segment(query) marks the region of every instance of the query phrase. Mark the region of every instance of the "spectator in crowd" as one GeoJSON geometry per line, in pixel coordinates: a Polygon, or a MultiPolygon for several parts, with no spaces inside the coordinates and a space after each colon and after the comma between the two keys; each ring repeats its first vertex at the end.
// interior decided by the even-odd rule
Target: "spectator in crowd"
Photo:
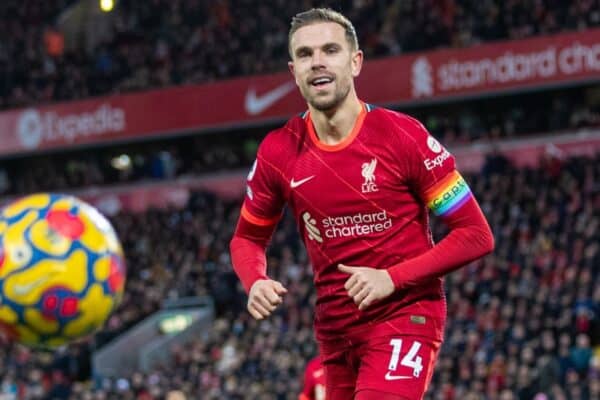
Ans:
{"type": "Polygon", "coordinates": [[[4,0],[0,5],[0,29],[7,40],[0,42],[0,72],[4,78],[0,83],[0,109],[25,106],[44,102],[78,99],[97,95],[204,82],[244,75],[281,71],[285,64],[286,35],[289,18],[301,10],[315,6],[337,7],[355,23],[367,57],[372,58],[444,47],[466,47],[485,42],[503,39],[519,39],[571,30],[582,30],[600,25],[600,6],[597,0],[567,2],[553,0],[493,1],[459,0],[397,0],[340,2],[331,0],[292,2],[279,0],[266,3],[237,0],[210,2],[196,0],[118,1],[112,15],[112,39],[98,43],[94,49],[65,49],[65,39],[57,22],[60,16],[76,0],[60,0],[47,2],[4,0]]]}

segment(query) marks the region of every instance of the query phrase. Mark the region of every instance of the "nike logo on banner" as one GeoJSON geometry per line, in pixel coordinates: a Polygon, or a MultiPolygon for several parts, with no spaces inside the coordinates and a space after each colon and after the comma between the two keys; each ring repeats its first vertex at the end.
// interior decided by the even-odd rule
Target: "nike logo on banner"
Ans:
{"type": "Polygon", "coordinates": [[[390,374],[390,372],[389,370],[385,376],[385,379],[389,381],[396,380],[403,380],[408,379],[412,379],[415,377],[409,376],[401,376],[403,375],[395,376],[390,374]]]}
{"type": "Polygon", "coordinates": [[[245,104],[244,104],[246,112],[251,115],[256,115],[261,113],[267,109],[279,100],[286,96],[295,86],[294,81],[289,81],[257,97],[256,90],[253,88],[248,89],[245,98],[245,104]]]}
{"type": "Polygon", "coordinates": [[[314,178],[314,175],[303,179],[296,181],[292,178],[290,185],[291,188],[296,188],[314,178]]]}

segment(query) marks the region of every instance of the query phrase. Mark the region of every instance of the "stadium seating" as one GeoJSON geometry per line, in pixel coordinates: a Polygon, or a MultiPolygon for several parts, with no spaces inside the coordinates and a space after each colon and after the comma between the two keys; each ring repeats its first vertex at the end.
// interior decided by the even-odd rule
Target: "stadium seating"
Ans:
{"type": "MultiPolygon", "coordinates": [[[[54,353],[36,352],[0,339],[0,399],[85,400],[297,399],[305,363],[317,352],[312,335],[312,307],[314,303],[310,267],[292,219],[286,217],[274,237],[268,260],[276,277],[290,289],[283,306],[267,321],[255,322],[245,310],[245,296],[229,264],[228,245],[240,205],[205,192],[196,192],[183,210],[152,210],[142,213],[120,213],[111,218],[128,252],[128,278],[124,302],[96,337],[54,353]],[[218,318],[209,338],[170,349],[172,362],[149,372],[134,371],[127,377],[92,377],[89,353],[159,308],[163,299],[206,294],[214,297],[218,318]]],[[[551,161],[535,169],[514,167],[504,159],[490,161],[480,173],[467,176],[495,233],[497,249],[494,254],[446,278],[449,320],[445,341],[427,399],[445,400],[600,399],[600,249],[598,245],[600,218],[600,156],[551,161]]],[[[6,0],[0,3],[0,31],[11,40],[0,41],[0,109],[174,85],[206,82],[230,77],[285,69],[288,18],[297,11],[293,2],[276,0],[259,6],[249,0],[209,1],[191,0],[119,1],[115,38],[88,54],[62,51],[52,23],[73,0],[47,2],[6,0]]],[[[344,12],[355,22],[368,58],[443,47],[464,47],[482,42],[600,26],[599,0],[576,1],[540,0],[513,1],[439,0],[348,1],[344,12]]],[[[248,167],[264,128],[238,145],[210,135],[173,142],[126,147],[136,167],[125,173],[109,167],[114,150],[83,150],[66,154],[5,160],[0,167],[0,195],[164,179],[248,167]],[[165,150],[171,157],[172,174],[152,167],[165,150]]],[[[600,125],[600,111],[577,93],[545,92],[506,107],[478,100],[476,111],[456,105],[410,110],[448,145],[600,125]]],[[[435,225],[435,237],[443,235],[443,227],[435,225]]],[[[320,1],[318,5],[338,5],[333,1],[320,1]]]]}
{"type": "MultiPolygon", "coordinates": [[[[74,50],[57,51],[48,39],[54,33],[61,34],[56,24],[58,17],[74,0],[43,2],[7,0],[0,3],[0,22],[4,36],[12,39],[0,45],[0,72],[4,78],[0,82],[0,109],[18,107],[50,101],[76,99],[105,94],[211,81],[236,76],[280,71],[286,69],[287,53],[287,28],[292,15],[311,5],[339,7],[340,1],[306,1],[301,3],[278,1],[258,5],[246,0],[235,0],[214,2],[161,0],[149,2],[121,0],[115,9],[113,40],[99,44],[89,52],[74,50]]],[[[341,10],[355,23],[360,41],[368,59],[409,52],[444,47],[464,47],[487,41],[524,38],[536,35],[583,29],[600,25],[597,1],[530,0],[515,2],[496,0],[483,2],[475,0],[431,0],[409,1],[386,0],[345,2],[341,10]]]]}

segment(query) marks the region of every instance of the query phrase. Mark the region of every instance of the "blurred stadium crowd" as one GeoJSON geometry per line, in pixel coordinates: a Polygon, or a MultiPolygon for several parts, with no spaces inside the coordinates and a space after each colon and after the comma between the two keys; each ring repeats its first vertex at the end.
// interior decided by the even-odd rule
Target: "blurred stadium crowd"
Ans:
{"type": "MultiPolygon", "coordinates": [[[[112,219],[128,253],[128,278],[124,302],[94,341],[74,345],[53,354],[29,350],[0,340],[0,399],[72,400],[297,399],[304,365],[317,351],[312,336],[312,306],[314,302],[310,268],[292,219],[286,216],[274,237],[268,262],[274,274],[290,291],[274,318],[258,323],[245,312],[245,297],[229,264],[228,245],[237,217],[239,202],[229,203],[211,194],[197,192],[184,210],[153,210],[140,214],[121,213],[112,219]],[[214,296],[218,317],[209,338],[171,349],[172,362],[151,372],[90,382],[89,350],[109,340],[159,308],[164,299],[203,294],[214,296]]],[[[481,173],[466,176],[489,220],[496,238],[496,253],[447,277],[449,325],[429,396],[430,400],[600,399],[600,155],[594,158],[548,159],[537,169],[516,169],[505,160],[490,160],[481,173]]],[[[115,37],[89,54],[68,51],[52,42],[53,20],[70,1],[4,0],[0,5],[0,32],[9,39],[0,43],[0,110],[43,102],[221,79],[234,76],[276,71],[285,68],[288,19],[293,13],[318,3],[309,0],[297,3],[278,0],[258,5],[253,1],[120,0],[115,37]]],[[[341,8],[355,23],[368,58],[447,46],[462,47],[486,41],[600,26],[600,2],[596,0],[455,1],[451,0],[396,1],[354,0],[341,8]]],[[[249,166],[264,126],[237,139],[202,136],[125,147],[133,159],[130,170],[116,170],[110,166],[114,150],[86,151],[44,157],[8,160],[0,167],[0,195],[158,179],[167,179],[249,166]]],[[[600,111],[577,92],[558,91],[531,95],[520,102],[480,101],[477,114],[452,104],[411,112],[447,145],[600,125],[600,111]]],[[[439,238],[444,228],[436,225],[433,233],[439,238]]],[[[337,6],[337,2],[325,1],[317,4],[337,6]]]]}
{"type": "MultiPolygon", "coordinates": [[[[600,157],[549,161],[551,168],[515,169],[509,163],[488,165],[484,173],[467,177],[492,225],[497,243],[496,254],[451,275],[447,280],[449,324],[444,345],[430,391],[432,399],[598,399],[600,394],[600,283],[599,278],[600,248],[598,238],[600,219],[600,157]]],[[[172,348],[172,363],[156,370],[102,381],[99,389],[78,381],[87,368],[81,345],[52,356],[3,343],[0,352],[0,394],[18,390],[28,399],[163,399],[170,391],[181,390],[186,399],[295,399],[300,389],[302,368],[316,349],[311,335],[313,294],[310,269],[291,218],[285,218],[273,239],[270,261],[271,270],[290,290],[276,316],[258,324],[244,310],[245,297],[229,265],[227,246],[236,218],[237,204],[228,204],[207,193],[197,193],[183,211],[151,211],[138,215],[122,214],[112,219],[128,250],[128,280],[125,301],[98,339],[120,332],[159,307],[162,299],[177,296],[209,294],[214,296],[219,315],[208,340],[199,339],[182,348],[172,348]]],[[[434,232],[439,236],[443,228],[437,226],[434,232]]]]}
{"type": "Polygon", "coordinates": [[[72,51],[66,47],[60,31],[54,23],[62,10],[75,0],[3,0],[0,5],[0,36],[11,39],[0,41],[0,109],[18,107],[49,101],[79,99],[97,95],[209,81],[237,76],[285,70],[287,58],[287,33],[290,17],[299,11],[315,6],[339,7],[354,23],[367,59],[409,52],[445,47],[464,47],[487,41],[524,38],[536,35],[600,26],[600,4],[598,0],[525,0],[517,1],[485,0],[358,0],[343,2],[329,0],[296,2],[283,0],[257,3],[251,0],[158,0],[148,1],[120,0],[113,23],[115,33],[111,40],[99,44],[88,52],[72,51]]]}

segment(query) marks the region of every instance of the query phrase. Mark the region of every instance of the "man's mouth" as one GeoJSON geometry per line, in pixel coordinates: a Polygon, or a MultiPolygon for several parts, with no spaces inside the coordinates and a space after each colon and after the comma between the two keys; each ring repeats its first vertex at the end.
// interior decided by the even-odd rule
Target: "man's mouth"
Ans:
{"type": "Polygon", "coordinates": [[[317,77],[310,80],[309,84],[315,87],[321,88],[327,85],[332,82],[334,81],[333,77],[327,76],[320,76],[322,77],[317,77]]]}

